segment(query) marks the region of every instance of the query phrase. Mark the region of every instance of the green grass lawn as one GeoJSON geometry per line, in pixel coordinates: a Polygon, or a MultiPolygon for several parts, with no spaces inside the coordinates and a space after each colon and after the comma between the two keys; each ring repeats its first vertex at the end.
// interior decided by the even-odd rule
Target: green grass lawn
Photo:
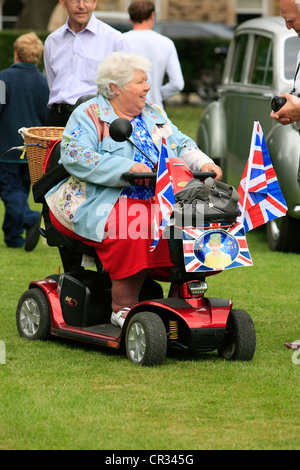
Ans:
{"type": "MultiPolygon", "coordinates": [[[[41,241],[32,253],[6,248],[0,232],[0,290],[1,308],[0,338],[6,345],[6,364],[0,364],[0,449],[65,449],[140,450],[263,449],[300,449],[299,416],[300,409],[299,398],[300,365],[292,363],[292,352],[284,347],[283,342],[300,340],[299,315],[300,311],[299,288],[299,255],[270,252],[267,246],[263,229],[248,233],[247,238],[254,265],[249,268],[233,269],[208,278],[208,295],[214,297],[227,297],[233,300],[234,307],[247,310],[255,323],[257,338],[257,349],[253,361],[248,363],[228,362],[218,357],[217,353],[193,354],[177,351],[170,352],[162,366],[153,368],[138,367],[129,362],[123,351],[112,351],[65,340],[54,340],[46,342],[32,342],[19,338],[15,323],[15,313],[18,300],[31,280],[41,279],[55,271],[60,262],[57,249],[48,247],[41,241]]],[[[183,117],[197,115],[194,124],[189,117],[184,132],[190,128],[190,136],[196,131],[199,108],[188,107],[183,117]]],[[[172,107],[170,111],[176,124],[181,128],[182,110],[172,107]]],[[[3,205],[0,200],[0,220],[3,220],[3,205]]]]}

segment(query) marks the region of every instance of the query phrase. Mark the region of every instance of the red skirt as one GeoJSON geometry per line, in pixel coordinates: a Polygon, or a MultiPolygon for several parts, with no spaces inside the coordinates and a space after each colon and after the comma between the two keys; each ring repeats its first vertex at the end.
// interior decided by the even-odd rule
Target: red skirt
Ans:
{"type": "Polygon", "coordinates": [[[151,205],[150,201],[132,199],[121,196],[115,205],[108,218],[105,230],[105,236],[102,242],[98,242],[89,240],[78,235],[68,229],[61,224],[50,211],[51,220],[54,226],[57,230],[65,235],[75,239],[80,240],[90,246],[94,247],[103,266],[112,280],[127,278],[145,269],[150,269],[149,273],[152,278],[163,281],[169,281],[169,269],[174,266],[170,260],[168,243],[166,239],[162,237],[158,243],[154,251],[150,251],[150,247],[152,242],[151,231],[151,222],[153,219],[151,212],[151,205]]]}

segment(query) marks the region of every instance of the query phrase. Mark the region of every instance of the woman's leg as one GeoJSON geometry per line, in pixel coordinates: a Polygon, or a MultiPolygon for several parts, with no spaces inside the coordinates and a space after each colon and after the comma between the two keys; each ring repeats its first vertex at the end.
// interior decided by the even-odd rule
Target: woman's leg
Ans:
{"type": "Polygon", "coordinates": [[[125,321],[127,315],[131,307],[132,307],[138,303],[140,291],[145,279],[149,269],[145,269],[129,277],[118,280],[112,280],[112,308],[111,323],[117,326],[122,327],[125,321]]]}
{"type": "Polygon", "coordinates": [[[138,303],[138,299],[141,288],[149,270],[145,269],[130,277],[118,280],[112,280],[112,310],[116,313],[123,309],[125,307],[132,307],[138,303]]]}

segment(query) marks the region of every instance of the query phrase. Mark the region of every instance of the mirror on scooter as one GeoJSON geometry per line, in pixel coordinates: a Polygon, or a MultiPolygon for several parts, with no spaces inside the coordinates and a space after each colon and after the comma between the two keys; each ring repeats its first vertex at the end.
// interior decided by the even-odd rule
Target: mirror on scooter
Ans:
{"type": "Polygon", "coordinates": [[[118,142],[122,142],[126,140],[131,136],[132,132],[132,127],[131,122],[124,118],[118,118],[110,124],[109,131],[110,137],[114,140],[118,142]]]}
{"type": "Polygon", "coordinates": [[[118,142],[122,142],[126,140],[127,140],[138,150],[142,153],[145,157],[153,166],[152,172],[156,172],[156,166],[152,160],[129,138],[131,136],[132,132],[132,127],[131,122],[124,118],[117,118],[117,119],[113,121],[110,125],[109,130],[110,137],[114,140],[118,142]]]}

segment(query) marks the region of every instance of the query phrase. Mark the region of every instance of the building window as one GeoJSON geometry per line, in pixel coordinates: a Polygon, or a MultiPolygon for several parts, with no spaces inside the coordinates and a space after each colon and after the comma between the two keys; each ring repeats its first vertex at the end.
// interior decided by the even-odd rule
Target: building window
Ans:
{"type": "Polygon", "coordinates": [[[268,4],[268,0],[235,0],[235,8],[237,19],[237,23],[239,24],[242,22],[252,18],[264,16],[269,16],[268,4]]]}

